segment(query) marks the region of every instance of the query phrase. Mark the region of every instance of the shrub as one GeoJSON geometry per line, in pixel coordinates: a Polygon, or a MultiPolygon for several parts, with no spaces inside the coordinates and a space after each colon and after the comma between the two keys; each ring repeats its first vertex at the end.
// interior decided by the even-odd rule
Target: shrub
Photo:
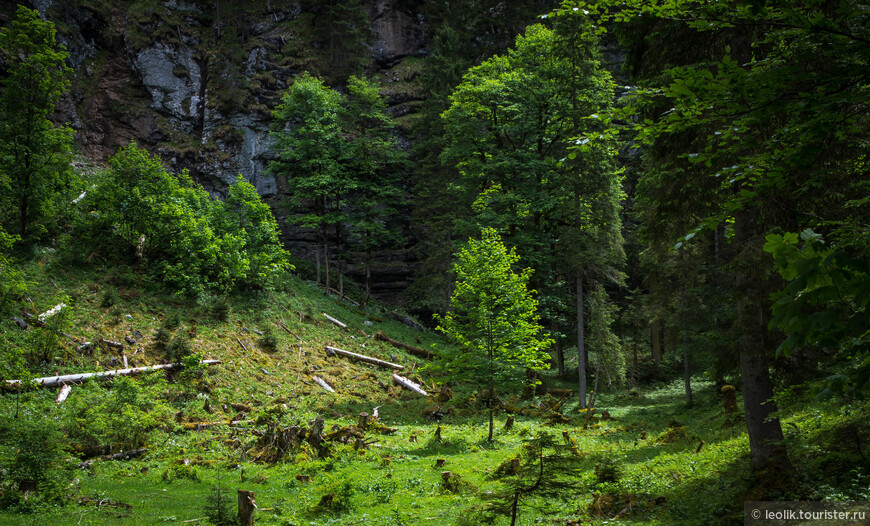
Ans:
{"type": "Polygon", "coordinates": [[[60,430],[68,437],[74,450],[86,456],[118,451],[124,451],[143,447],[152,431],[157,428],[171,425],[174,410],[160,399],[168,388],[164,375],[160,372],[135,378],[115,377],[108,389],[92,383],[77,387],[74,394],[61,407],[60,430]]]}
{"type": "Polygon", "coordinates": [[[277,337],[274,332],[271,328],[266,328],[261,336],[258,341],[259,346],[263,349],[270,352],[274,352],[278,347],[278,341],[277,337]]]}
{"type": "Polygon", "coordinates": [[[178,331],[166,347],[166,358],[169,362],[174,363],[180,362],[185,358],[193,354],[193,350],[192,345],[188,336],[183,331],[178,331]]]}
{"type": "Polygon", "coordinates": [[[18,419],[6,419],[0,423],[0,487],[0,506],[5,508],[14,506],[28,510],[44,502],[56,502],[64,500],[68,495],[70,481],[73,475],[71,463],[66,460],[64,437],[52,418],[47,418],[39,408],[29,408],[20,412],[18,419]]]}

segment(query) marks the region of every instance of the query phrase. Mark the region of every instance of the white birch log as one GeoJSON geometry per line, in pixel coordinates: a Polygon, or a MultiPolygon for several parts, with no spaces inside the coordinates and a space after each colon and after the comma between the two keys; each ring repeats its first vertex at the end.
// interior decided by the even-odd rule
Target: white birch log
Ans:
{"type": "Polygon", "coordinates": [[[343,329],[347,329],[347,325],[344,323],[330,316],[325,313],[322,313],[324,317],[325,317],[330,321],[336,325],[343,329]]]}
{"type": "Polygon", "coordinates": [[[37,319],[41,322],[45,322],[46,319],[55,315],[61,311],[66,306],[64,303],[60,303],[42,314],[38,315],[37,319]]]}
{"type": "Polygon", "coordinates": [[[325,347],[327,355],[335,354],[347,357],[375,365],[386,368],[397,370],[403,370],[404,366],[352,352],[336,348],[329,346],[325,347]]]}
{"type": "Polygon", "coordinates": [[[405,388],[424,396],[429,396],[427,392],[420,387],[419,385],[408,379],[399,375],[394,373],[392,376],[393,382],[405,388]]]}
{"type": "MultiPolygon", "coordinates": [[[[37,378],[32,380],[33,384],[43,387],[57,387],[67,383],[80,383],[91,378],[98,379],[116,376],[124,376],[135,375],[146,371],[179,368],[184,365],[180,363],[173,363],[171,364],[163,364],[151,366],[104,371],[100,372],[84,373],[47,377],[37,378]]],[[[14,387],[22,384],[21,380],[6,380],[6,387],[14,387]]],[[[209,365],[220,364],[221,360],[202,360],[200,363],[204,365],[209,365]]]]}
{"type": "Polygon", "coordinates": [[[72,387],[71,385],[63,385],[60,390],[56,398],[55,403],[59,404],[66,400],[69,395],[71,391],[72,387]]]}
{"type": "Polygon", "coordinates": [[[335,393],[335,391],[329,384],[319,377],[317,376],[313,376],[312,379],[325,390],[332,393],[335,393]]]}

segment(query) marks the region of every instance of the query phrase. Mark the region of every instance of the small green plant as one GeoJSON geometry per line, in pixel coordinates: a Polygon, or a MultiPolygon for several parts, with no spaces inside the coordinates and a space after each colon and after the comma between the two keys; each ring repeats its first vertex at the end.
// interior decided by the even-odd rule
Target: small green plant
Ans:
{"type": "Polygon", "coordinates": [[[165,349],[170,341],[171,337],[171,332],[163,327],[158,328],[153,337],[153,342],[156,348],[161,349],[165,349]]]}
{"type": "Polygon", "coordinates": [[[229,319],[231,311],[229,303],[226,299],[224,299],[217,302],[212,309],[212,316],[217,320],[223,322],[227,322],[229,319]]]}
{"type": "Polygon", "coordinates": [[[258,343],[260,347],[264,350],[268,352],[273,352],[277,350],[278,346],[278,341],[277,337],[275,333],[271,328],[267,327],[263,332],[262,336],[259,338],[258,343]]]}
{"type": "Polygon", "coordinates": [[[594,471],[597,483],[601,484],[606,483],[613,483],[618,481],[620,477],[620,469],[618,463],[613,458],[607,457],[594,466],[594,471]]]}
{"type": "Polygon", "coordinates": [[[177,363],[192,355],[193,351],[192,345],[188,336],[183,331],[178,331],[166,347],[166,358],[173,363],[177,363]]]}
{"type": "Polygon", "coordinates": [[[212,487],[210,492],[206,497],[206,502],[203,511],[213,526],[234,526],[238,525],[238,517],[233,513],[232,502],[232,496],[228,490],[224,489],[219,484],[212,487]]]}
{"type": "Polygon", "coordinates": [[[321,495],[319,502],[312,510],[314,513],[327,511],[337,513],[348,511],[353,508],[352,499],[357,490],[348,478],[339,476],[330,476],[324,484],[316,489],[321,495]]]}
{"type": "Polygon", "coordinates": [[[114,287],[107,287],[104,292],[100,303],[100,307],[105,308],[109,308],[114,306],[120,301],[120,297],[117,291],[114,287]]]}
{"type": "Polygon", "coordinates": [[[168,331],[173,331],[179,327],[181,323],[181,318],[179,312],[173,312],[165,317],[161,326],[164,329],[168,331]]]}

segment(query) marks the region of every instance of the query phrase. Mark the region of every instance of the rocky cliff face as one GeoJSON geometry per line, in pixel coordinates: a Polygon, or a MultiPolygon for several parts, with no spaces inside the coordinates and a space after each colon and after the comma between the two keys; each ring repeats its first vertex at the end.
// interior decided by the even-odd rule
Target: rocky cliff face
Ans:
{"type": "MultiPolygon", "coordinates": [[[[240,175],[255,185],[259,193],[272,204],[279,219],[284,214],[279,206],[283,182],[265,170],[273,154],[269,137],[270,112],[293,77],[306,70],[329,78],[336,34],[325,40],[324,33],[330,28],[322,2],[252,1],[238,3],[217,1],[151,0],[66,1],[36,0],[29,5],[57,25],[59,40],[66,46],[76,75],[70,96],[59,106],[59,119],[69,122],[76,130],[76,143],[83,154],[100,162],[131,141],[159,154],[172,170],[186,169],[208,190],[219,195],[240,175]]],[[[368,69],[381,86],[399,126],[406,126],[421,100],[415,79],[421,58],[426,52],[426,26],[416,0],[366,0],[361,3],[372,33],[368,43],[356,50],[369,65],[368,69]]],[[[391,252],[377,266],[379,291],[390,296],[406,285],[412,271],[407,251],[391,252]]],[[[293,255],[304,257],[312,252],[312,239],[308,232],[285,225],[285,239],[293,255]]],[[[14,3],[0,3],[6,20],[14,13],[14,3]]]]}

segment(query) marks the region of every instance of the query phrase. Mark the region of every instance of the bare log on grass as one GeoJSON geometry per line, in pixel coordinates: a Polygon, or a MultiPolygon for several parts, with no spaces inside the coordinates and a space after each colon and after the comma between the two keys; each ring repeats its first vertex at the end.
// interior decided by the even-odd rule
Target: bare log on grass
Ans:
{"type": "Polygon", "coordinates": [[[427,329],[419,323],[414,320],[410,317],[399,313],[394,311],[393,311],[388,314],[391,318],[419,331],[423,332],[427,329]]]}
{"type": "Polygon", "coordinates": [[[60,390],[56,398],[55,403],[59,404],[66,400],[69,395],[71,391],[72,387],[71,385],[63,385],[60,390]]]}
{"type": "Polygon", "coordinates": [[[120,342],[104,339],[100,339],[100,343],[108,347],[121,350],[124,348],[124,344],[120,342]]]}
{"type": "MultiPolygon", "coordinates": [[[[64,384],[71,384],[80,383],[90,379],[99,379],[117,376],[129,376],[138,374],[142,372],[157,370],[181,368],[184,364],[178,363],[164,364],[151,366],[104,371],[100,372],[84,373],[38,378],[32,380],[33,384],[43,387],[58,387],[64,384]]],[[[22,384],[22,380],[6,380],[5,387],[17,387],[22,384]]],[[[220,364],[221,360],[202,360],[200,363],[204,365],[209,365],[220,364]]]]}
{"type": "Polygon", "coordinates": [[[236,340],[239,345],[246,353],[250,352],[241,340],[237,337],[235,337],[236,340]]]}
{"type": "Polygon", "coordinates": [[[313,376],[312,379],[325,390],[331,393],[335,393],[335,390],[325,381],[319,377],[317,376],[313,376]]]}
{"type": "Polygon", "coordinates": [[[279,321],[278,324],[284,331],[291,335],[300,340],[300,342],[305,342],[305,340],[298,335],[288,329],[284,323],[279,321]]]}
{"type": "Polygon", "coordinates": [[[148,451],[148,448],[140,448],[142,449],[137,449],[118,453],[110,455],[106,455],[102,457],[105,460],[129,460],[141,456],[148,451]]]}
{"type": "Polygon", "coordinates": [[[331,322],[339,327],[343,329],[347,329],[348,328],[346,324],[330,316],[325,313],[322,313],[324,317],[325,317],[331,322]]]}
{"type": "Polygon", "coordinates": [[[418,347],[413,346],[393,339],[387,336],[383,332],[379,331],[375,335],[375,339],[389,343],[394,346],[405,350],[415,356],[427,359],[431,359],[435,356],[431,351],[418,347]]]}
{"type": "Polygon", "coordinates": [[[392,378],[393,382],[405,388],[410,390],[423,396],[429,396],[427,392],[420,387],[419,385],[408,379],[393,373],[392,378]]]}
{"type": "Polygon", "coordinates": [[[343,356],[382,367],[397,370],[403,370],[404,366],[381,360],[367,356],[336,348],[330,346],[326,346],[325,349],[328,356],[335,355],[343,356]]]}

